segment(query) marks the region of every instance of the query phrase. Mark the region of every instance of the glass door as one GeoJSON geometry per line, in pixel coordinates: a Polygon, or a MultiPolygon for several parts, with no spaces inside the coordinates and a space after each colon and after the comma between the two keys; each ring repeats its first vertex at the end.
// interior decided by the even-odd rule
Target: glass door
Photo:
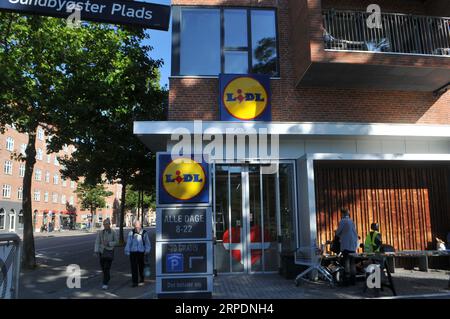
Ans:
{"type": "Polygon", "coordinates": [[[281,246],[279,242],[280,231],[279,184],[278,172],[266,174],[260,165],[215,165],[215,213],[214,217],[216,242],[215,249],[215,268],[218,273],[252,273],[275,272],[279,269],[279,253],[281,246]]]}

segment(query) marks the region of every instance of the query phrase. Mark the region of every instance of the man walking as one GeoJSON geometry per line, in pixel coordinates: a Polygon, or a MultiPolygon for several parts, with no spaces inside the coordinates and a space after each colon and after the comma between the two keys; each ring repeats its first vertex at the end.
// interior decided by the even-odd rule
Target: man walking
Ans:
{"type": "Polygon", "coordinates": [[[342,218],[338,228],[335,235],[339,237],[340,244],[340,248],[343,255],[344,271],[344,285],[355,284],[355,279],[354,272],[351,271],[350,262],[350,253],[355,253],[358,246],[358,238],[354,222],[350,218],[350,213],[348,209],[341,209],[342,218]]]}
{"type": "Polygon", "coordinates": [[[108,217],[103,223],[104,229],[99,231],[96,238],[94,250],[95,254],[99,256],[100,261],[100,265],[103,273],[103,282],[102,289],[108,289],[108,284],[110,280],[110,271],[113,259],[114,259],[114,248],[118,242],[117,235],[115,231],[111,229],[111,223],[108,217]]]}
{"type": "Polygon", "coordinates": [[[130,231],[127,238],[127,242],[125,248],[125,254],[130,257],[131,270],[132,274],[132,287],[136,287],[144,284],[144,255],[150,253],[151,248],[151,244],[148,235],[146,231],[142,229],[141,224],[138,219],[134,223],[134,229],[130,231]]]}

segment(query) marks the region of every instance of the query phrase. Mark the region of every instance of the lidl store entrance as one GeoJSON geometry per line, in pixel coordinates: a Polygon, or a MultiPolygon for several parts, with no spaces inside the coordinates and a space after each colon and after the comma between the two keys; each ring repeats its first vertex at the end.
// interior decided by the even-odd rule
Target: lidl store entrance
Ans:
{"type": "Polygon", "coordinates": [[[280,265],[280,252],[285,251],[292,251],[295,247],[295,219],[294,215],[296,202],[295,177],[295,167],[294,162],[286,161],[279,163],[275,170],[267,170],[264,165],[256,164],[236,165],[218,164],[214,165],[214,219],[216,243],[214,251],[214,258],[215,270],[219,273],[265,273],[278,272],[280,265]]]}

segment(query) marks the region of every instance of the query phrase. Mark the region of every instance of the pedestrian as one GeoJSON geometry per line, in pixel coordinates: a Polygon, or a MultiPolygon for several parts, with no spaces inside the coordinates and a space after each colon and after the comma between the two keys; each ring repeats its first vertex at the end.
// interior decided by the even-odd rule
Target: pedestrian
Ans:
{"type": "Polygon", "coordinates": [[[358,236],[356,230],[355,224],[351,219],[349,210],[344,207],[341,211],[342,218],[338,228],[335,235],[339,237],[340,247],[341,251],[344,265],[344,285],[355,284],[355,276],[354,271],[351,270],[350,258],[349,254],[355,253],[358,246],[358,236]]]}
{"type": "Polygon", "coordinates": [[[133,224],[134,226],[133,230],[129,232],[125,249],[125,254],[130,257],[131,270],[132,274],[132,287],[136,287],[144,284],[144,265],[145,255],[149,254],[151,249],[151,244],[146,230],[142,229],[141,224],[139,220],[135,220],[133,224]]]}
{"type": "Polygon", "coordinates": [[[107,290],[110,279],[110,271],[113,259],[114,259],[114,248],[118,242],[117,235],[115,231],[111,229],[111,223],[108,217],[103,223],[104,229],[99,231],[98,231],[94,250],[95,254],[99,257],[101,267],[103,274],[102,289],[107,290]]]}
{"type": "Polygon", "coordinates": [[[380,232],[379,231],[379,225],[376,223],[372,223],[371,226],[371,231],[367,234],[364,245],[364,252],[367,253],[371,253],[380,252],[380,250],[382,243],[382,237],[380,232]]]}

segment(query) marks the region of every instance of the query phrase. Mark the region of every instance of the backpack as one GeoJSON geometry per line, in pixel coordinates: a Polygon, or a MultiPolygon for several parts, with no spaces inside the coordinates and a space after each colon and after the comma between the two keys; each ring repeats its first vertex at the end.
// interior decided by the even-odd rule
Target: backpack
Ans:
{"type": "MultiPolygon", "coordinates": [[[[142,233],[141,237],[142,235],[142,239],[144,250],[146,247],[145,241],[144,237],[147,232],[144,228],[142,233]]],[[[132,231],[132,237],[134,240],[134,235],[137,234],[141,235],[139,233],[138,234],[134,228],[132,231]]]]}

